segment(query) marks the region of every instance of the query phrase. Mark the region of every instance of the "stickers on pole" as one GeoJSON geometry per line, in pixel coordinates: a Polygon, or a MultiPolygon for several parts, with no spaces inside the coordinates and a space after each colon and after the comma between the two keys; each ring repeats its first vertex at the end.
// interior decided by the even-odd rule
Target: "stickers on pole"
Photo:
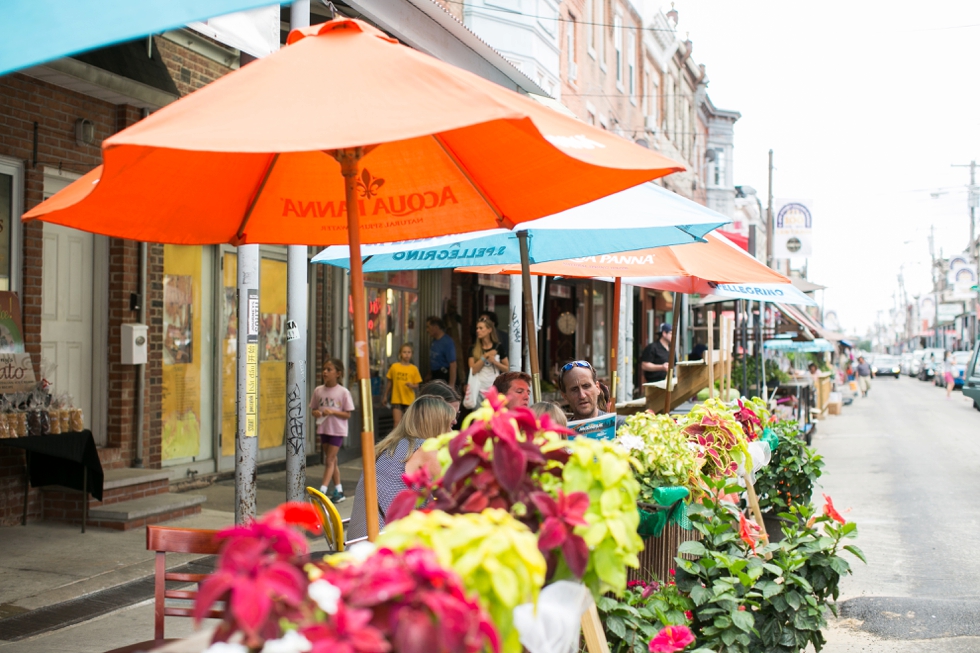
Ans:
{"type": "Polygon", "coordinates": [[[258,433],[258,365],[259,317],[259,298],[257,289],[248,289],[247,305],[248,309],[246,327],[245,421],[245,437],[257,437],[258,433]]]}
{"type": "Polygon", "coordinates": [[[286,324],[286,341],[288,342],[296,340],[300,338],[299,330],[295,321],[293,320],[288,320],[286,324]]]}

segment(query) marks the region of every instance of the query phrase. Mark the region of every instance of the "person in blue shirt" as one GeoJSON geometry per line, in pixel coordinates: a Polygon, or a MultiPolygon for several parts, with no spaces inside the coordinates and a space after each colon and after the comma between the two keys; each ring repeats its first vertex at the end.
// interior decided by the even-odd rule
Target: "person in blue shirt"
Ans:
{"type": "Polygon", "coordinates": [[[431,339],[429,363],[429,374],[427,380],[439,379],[447,382],[450,386],[455,387],[457,375],[456,349],[455,344],[451,337],[445,333],[445,328],[443,320],[436,316],[429,316],[426,321],[427,332],[431,339]]]}

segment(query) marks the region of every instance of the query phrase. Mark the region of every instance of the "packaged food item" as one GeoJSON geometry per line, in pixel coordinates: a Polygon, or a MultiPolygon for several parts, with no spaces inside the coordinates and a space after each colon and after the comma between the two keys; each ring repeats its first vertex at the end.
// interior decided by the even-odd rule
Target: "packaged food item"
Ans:
{"type": "Polygon", "coordinates": [[[38,410],[31,410],[26,414],[27,424],[27,434],[32,437],[39,436],[44,434],[41,421],[41,412],[38,410]]]}
{"type": "Polygon", "coordinates": [[[8,426],[7,413],[0,413],[0,439],[16,437],[15,434],[12,434],[8,426]]]}
{"type": "Polygon", "coordinates": [[[70,432],[70,409],[66,408],[61,408],[56,412],[58,412],[59,422],[59,429],[61,433],[66,433],[70,432]]]}
{"type": "Polygon", "coordinates": [[[82,409],[73,407],[70,412],[70,430],[73,432],[79,432],[84,430],[84,425],[82,409]]]}
{"type": "Polygon", "coordinates": [[[20,411],[12,414],[15,418],[15,430],[17,437],[26,437],[28,433],[26,412],[20,411]]]}
{"type": "Polygon", "coordinates": [[[56,408],[51,408],[47,411],[49,427],[48,432],[50,434],[61,434],[60,410],[56,408]]]}

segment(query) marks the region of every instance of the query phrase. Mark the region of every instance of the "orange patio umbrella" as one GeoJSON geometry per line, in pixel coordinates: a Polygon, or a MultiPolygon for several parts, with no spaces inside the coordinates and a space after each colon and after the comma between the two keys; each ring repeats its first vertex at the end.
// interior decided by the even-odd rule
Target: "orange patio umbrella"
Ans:
{"type": "Polygon", "coordinates": [[[530,99],[402,45],[363,21],[342,18],[292,32],[285,48],[223,77],[103,142],[103,164],[24,216],[119,238],[178,244],[350,244],[355,349],[364,417],[362,439],[369,537],[378,531],[364,294],[359,244],[387,242],[504,227],[546,216],[683,169],[680,164],[614,135],[548,109],[530,99]]]}
{"type": "MultiPolygon", "coordinates": [[[[790,279],[766,266],[717,233],[709,233],[704,236],[705,243],[693,243],[534,264],[530,266],[530,274],[566,277],[590,278],[614,282],[612,338],[613,343],[618,335],[621,281],[624,277],[633,285],[690,294],[713,294],[719,290],[719,286],[751,284],[768,290],[785,285],[787,294],[793,291],[790,279]]],[[[457,267],[457,271],[487,274],[521,274],[520,265],[457,267]]],[[[612,401],[615,402],[617,348],[614,343],[610,348],[610,367],[613,371],[612,401]]],[[[672,340],[670,356],[673,360],[674,340],[672,340]]],[[[758,298],[771,300],[772,295],[758,298]]]]}

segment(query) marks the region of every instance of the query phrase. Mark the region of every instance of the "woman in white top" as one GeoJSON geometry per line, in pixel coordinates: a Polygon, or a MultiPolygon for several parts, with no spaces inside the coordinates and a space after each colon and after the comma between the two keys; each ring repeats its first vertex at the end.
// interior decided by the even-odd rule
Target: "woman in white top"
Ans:
{"type": "Polygon", "coordinates": [[[509,367],[507,352],[498,352],[499,342],[495,328],[488,318],[480,318],[477,323],[476,328],[477,341],[474,345],[468,361],[470,373],[464,406],[470,409],[478,407],[482,401],[483,395],[492,385],[498,374],[508,371],[509,367]]]}

